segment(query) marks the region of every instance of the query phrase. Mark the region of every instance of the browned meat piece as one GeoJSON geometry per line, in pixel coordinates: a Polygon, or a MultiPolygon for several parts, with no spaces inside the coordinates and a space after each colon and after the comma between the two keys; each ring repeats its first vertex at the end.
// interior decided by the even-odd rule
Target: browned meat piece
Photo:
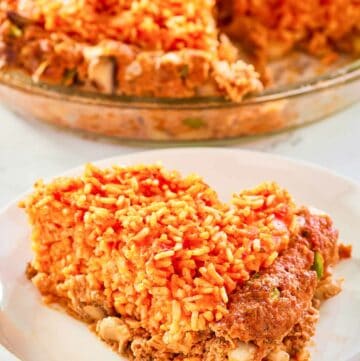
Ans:
{"type": "Polygon", "coordinates": [[[316,324],[319,318],[319,311],[315,308],[311,306],[306,312],[298,323],[294,327],[288,336],[283,341],[287,351],[290,355],[294,357],[302,353],[308,342],[315,333],[316,324]]]}
{"type": "Polygon", "coordinates": [[[237,338],[244,342],[252,341],[259,345],[280,342],[290,331],[302,314],[310,305],[317,283],[316,273],[310,269],[313,263],[313,252],[303,245],[297,245],[285,252],[266,273],[254,278],[234,293],[231,298],[229,306],[229,315],[216,328],[219,334],[227,334],[232,338],[237,338]]]}
{"type": "Polygon", "coordinates": [[[0,42],[4,45],[3,50],[0,50],[0,59],[10,68],[21,68],[31,73],[34,80],[38,80],[45,77],[49,83],[61,84],[66,82],[73,83],[75,79],[75,75],[80,81],[83,76],[86,65],[85,60],[81,51],[81,47],[76,45],[72,40],[55,34],[51,37],[45,37],[42,29],[37,25],[29,25],[21,28],[15,26],[9,21],[5,21],[0,27],[0,42]],[[68,79],[71,73],[74,79],[68,79]]]}
{"type": "Polygon", "coordinates": [[[300,232],[301,236],[309,242],[311,250],[320,252],[324,260],[324,264],[325,268],[338,262],[338,248],[337,244],[338,236],[338,232],[329,216],[325,214],[312,209],[302,208],[299,212],[299,216],[304,218],[305,222],[300,232]]]}
{"type": "Polygon", "coordinates": [[[301,209],[298,216],[305,221],[298,234],[293,240],[293,245],[282,254],[266,272],[254,277],[244,285],[238,288],[231,296],[229,306],[229,315],[214,327],[217,334],[234,339],[239,339],[244,342],[253,342],[260,346],[279,343],[290,331],[310,306],[318,283],[316,272],[312,270],[314,259],[314,250],[319,252],[323,255],[325,266],[336,263],[338,253],[336,244],[338,233],[334,228],[329,216],[312,214],[308,209],[301,209]]]}
{"type": "Polygon", "coordinates": [[[207,361],[219,361],[226,360],[229,347],[229,343],[224,340],[225,339],[219,338],[212,338],[211,340],[207,342],[206,346],[207,352],[204,360],[207,361]]]}
{"type": "Polygon", "coordinates": [[[127,353],[130,359],[136,361],[167,361],[171,360],[176,361],[224,361],[228,360],[228,354],[231,349],[235,347],[232,343],[220,337],[214,337],[214,335],[210,333],[205,333],[200,336],[196,337],[197,341],[191,349],[191,351],[185,354],[183,353],[174,354],[174,353],[165,352],[161,349],[154,348],[154,342],[138,337],[133,340],[130,347],[131,352],[127,353]]]}
{"type": "Polygon", "coordinates": [[[351,258],[352,252],[352,247],[353,246],[349,245],[340,244],[339,247],[339,258],[342,259],[346,259],[351,258]]]}

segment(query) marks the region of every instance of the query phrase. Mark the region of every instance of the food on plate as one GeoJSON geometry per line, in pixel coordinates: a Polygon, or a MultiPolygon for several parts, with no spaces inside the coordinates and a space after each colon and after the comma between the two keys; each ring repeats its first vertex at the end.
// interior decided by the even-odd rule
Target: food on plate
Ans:
{"type": "Polygon", "coordinates": [[[20,204],[25,210],[32,228],[32,248],[34,257],[27,269],[27,276],[39,290],[45,302],[60,304],[72,315],[90,324],[95,333],[116,351],[134,361],[203,361],[251,361],[310,360],[305,347],[314,333],[321,302],[341,292],[341,284],[331,278],[331,267],[338,263],[339,255],[350,258],[351,248],[338,245],[338,233],[328,215],[315,209],[297,206],[288,192],[274,183],[264,183],[250,190],[243,190],[232,197],[231,204],[223,203],[212,188],[196,175],[183,176],[156,164],[102,169],[88,164],[80,177],[61,177],[47,184],[37,181],[34,192],[20,204]]]}
{"type": "Polygon", "coordinates": [[[309,0],[300,3],[293,0],[282,1],[224,0],[158,0],[154,1],[78,0],[63,1],[25,0],[4,0],[0,6],[0,61],[5,68],[23,69],[36,81],[43,80],[54,84],[73,85],[87,89],[96,89],[100,92],[134,96],[165,97],[224,96],[234,101],[241,101],[245,95],[259,92],[270,80],[266,66],[268,59],[278,57],[299,46],[323,57],[332,58],[339,49],[352,53],[359,53],[360,7],[357,0],[333,0],[328,2],[309,0]]]}

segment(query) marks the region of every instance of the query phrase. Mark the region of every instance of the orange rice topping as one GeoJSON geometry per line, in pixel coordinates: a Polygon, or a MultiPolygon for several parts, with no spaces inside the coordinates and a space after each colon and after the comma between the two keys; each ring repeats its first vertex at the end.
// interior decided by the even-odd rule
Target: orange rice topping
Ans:
{"type": "Polygon", "coordinates": [[[96,43],[104,39],[112,39],[138,46],[143,49],[152,50],[163,50],[168,51],[186,48],[208,50],[215,50],[217,46],[217,32],[213,12],[215,4],[214,0],[139,0],[135,1],[123,0],[55,0],[51,1],[45,0],[25,0],[19,3],[18,10],[25,16],[42,21],[45,25],[45,29],[56,32],[60,31],[80,41],[96,43]]]}
{"type": "Polygon", "coordinates": [[[32,264],[37,271],[49,275],[51,280],[47,292],[70,298],[73,290],[65,287],[76,275],[86,275],[87,289],[103,292],[107,302],[122,316],[138,320],[152,335],[159,334],[169,346],[185,339],[187,332],[205,330],[212,323],[219,320],[228,312],[227,305],[230,295],[237,285],[248,280],[251,275],[271,265],[279,253],[287,247],[295,222],[295,207],[288,193],[273,183],[265,183],[252,190],[247,190],[233,196],[231,206],[222,203],[214,192],[198,175],[191,175],[183,178],[178,172],[166,170],[159,165],[109,168],[101,170],[92,165],[87,165],[84,174],[77,178],[60,178],[47,185],[40,181],[36,184],[34,193],[23,203],[33,227],[32,238],[32,247],[35,254],[32,264]]]}

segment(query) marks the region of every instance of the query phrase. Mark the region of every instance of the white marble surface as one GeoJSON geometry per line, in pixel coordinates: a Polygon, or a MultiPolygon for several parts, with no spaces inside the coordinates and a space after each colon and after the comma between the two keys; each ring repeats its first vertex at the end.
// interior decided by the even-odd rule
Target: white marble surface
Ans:
{"type": "MultiPolygon", "coordinates": [[[[127,144],[93,136],[83,136],[36,122],[29,122],[21,119],[0,106],[0,208],[19,194],[29,189],[36,179],[55,175],[75,166],[91,161],[111,156],[144,150],[156,147],[155,145],[127,144]]],[[[274,135],[257,138],[249,138],[234,142],[222,144],[234,148],[244,148],[269,152],[307,161],[329,168],[338,173],[360,181],[360,103],[327,119],[309,126],[274,135]]]]}

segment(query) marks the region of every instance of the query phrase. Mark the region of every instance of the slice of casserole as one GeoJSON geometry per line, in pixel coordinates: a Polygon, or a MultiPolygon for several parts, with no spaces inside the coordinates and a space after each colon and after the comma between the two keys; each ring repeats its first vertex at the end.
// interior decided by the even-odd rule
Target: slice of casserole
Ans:
{"type": "MultiPolygon", "coordinates": [[[[331,280],[331,268],[338,260],[338,233],[328,216],[307,208],[298,208],[287,191],[272,183],[264,183],[251,190],[245,190],[233,196],[231,205],[222,203],[214,191],[196,175],[186,177],[158,166],[115,167],[102,170],[88,164],[81,178],[59,178],[48,184],[38,182],[33,193],[20,205],[25,208],[32,228],[32,246],[34,257],[27,269],[28,276],[41,293],[46,303],[59,303],[72,315],[88,323],[98,336],[120,353],[135,361],[203,361],[266,361],[308,360],[306,345],[314,333],[320,302],[340,292],[340,284],[331,280]]],[[[341,255],[349,256],[350,249],[341,247],[341,255]]]]}

